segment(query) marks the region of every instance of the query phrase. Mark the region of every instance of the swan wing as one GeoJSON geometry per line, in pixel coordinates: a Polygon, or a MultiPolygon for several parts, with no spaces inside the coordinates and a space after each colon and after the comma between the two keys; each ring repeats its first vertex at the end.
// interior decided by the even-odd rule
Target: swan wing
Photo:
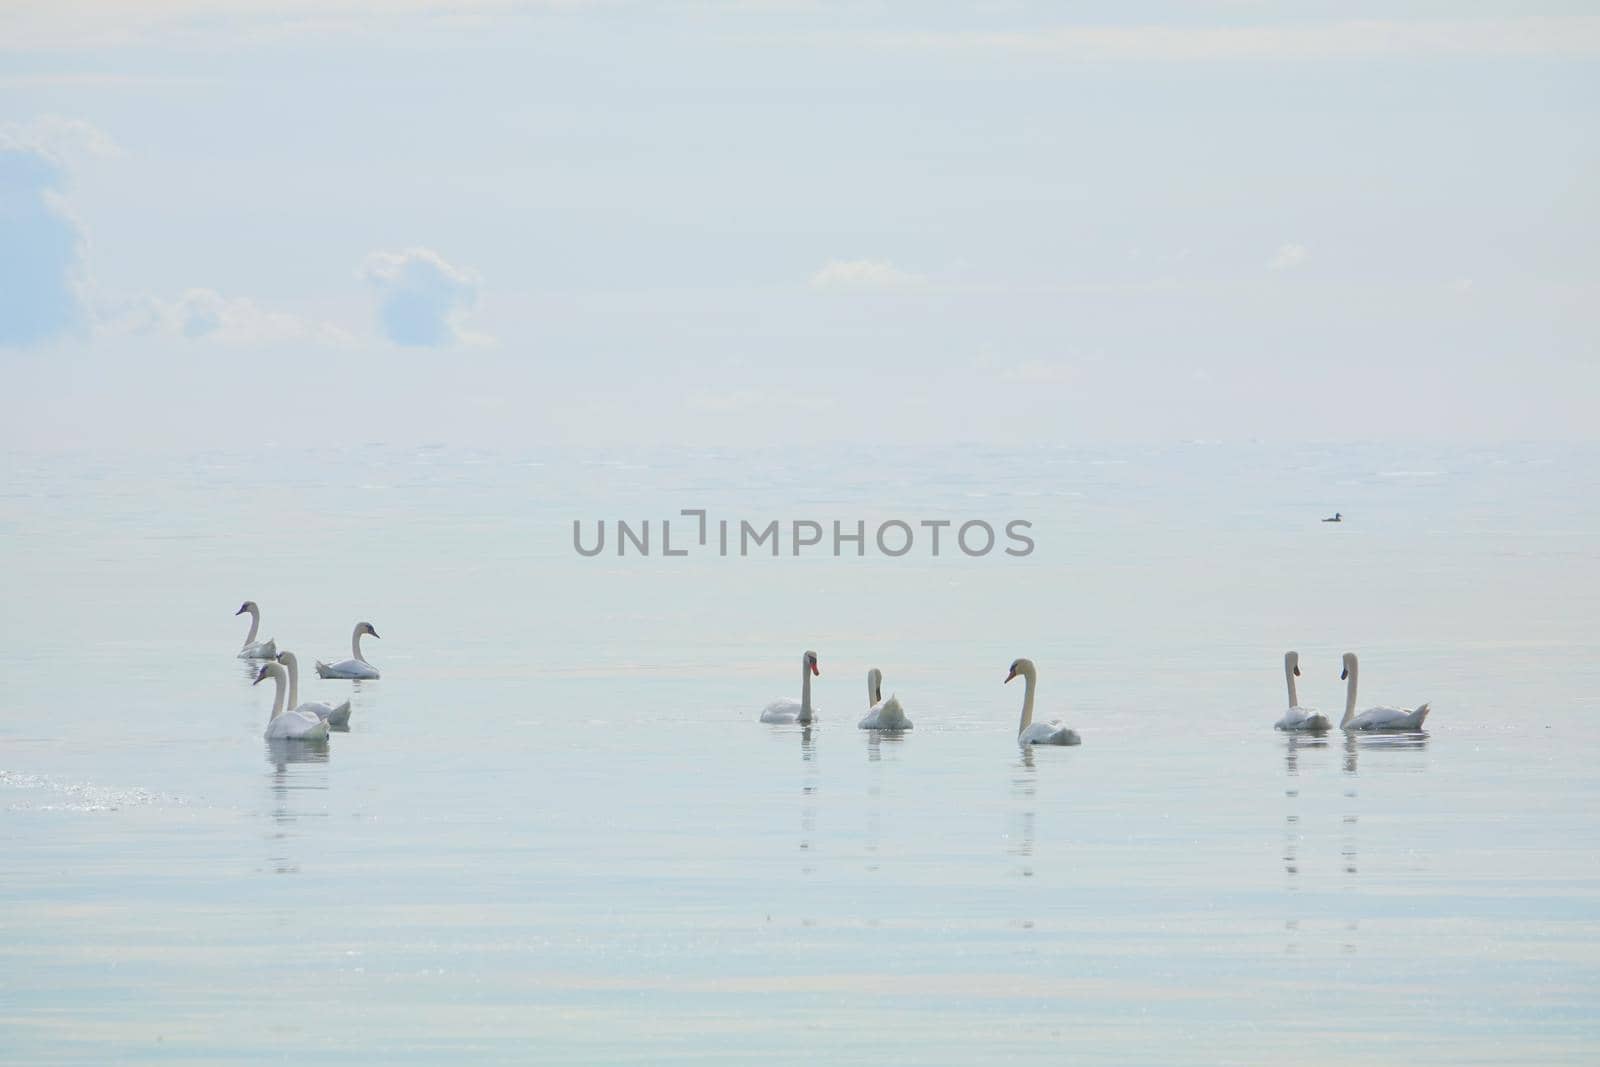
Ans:
{"type": "Polygon", "coordinates": [[[337,705],[321,701],[303,702],[294,711],[310,713],[334,726],[347,725],[350,717],[351,705],[349,700],[337,705]]]}
{"type": "Polygon", "coordinates": [[[1329,719],[1314,708],[1294,706],[1288,709],[1275,725],[1275,729],[1286,731],[1308,731],[1325,730],[1329,728],[1329,719]]]}
{"type": "Polygon", "coordinates": [[[320,677],[340,679],[376,679],[380,677],[378,670],[362,660],[347,659],[329,665],[319,660],[314,663],[320,677]]]}
{"type": "Polygon", "coordinates": [[[275,639],[270,639],[264,642],[256,642],[245,645],[238,654],[236,658],[249,659],[275,659],[277,655],[275,639]]]}
{"type": "Polygon", "coordinates": [[[858,728],[873,730],[903,730],[912,729],[913,725],[896,696],[892,696],[874,705],[858,724],[858,728]]]}
{"type": "Polygon", "coordinates": [[[273,718],[265,731],[265,737],[270,740],[278,739],[287,740],[318,740],[327,738],[328,729],[327,723],[321,720],[314,714],[307,712],[297,710],[287,711],[273,718]]]}
{"type": "Polygon", "coordinates": [[[1421,728],[1430,710],[1429,705],[1425,703],[1416,709],[1403,709],[1385,706],[1373,707],[1362,712],[1351,721],[1348,728],[1354,730],[1415,730],[1421,728]]]}
{"type": "Polygon", "coordinates": [[[760,716],[760,721],[766,723],[792,723],[797,721],[800,715],[802,707],[801,702],[786,698],[770,703],[762,712],[760,716]]]}
{"type": "Polygon", "coordinates": [[[1020,744],[1069,746],[1080,744],[1081,740],[1075,732],[1058,721],[1032,723],[1019,737],[1020,744]]]}

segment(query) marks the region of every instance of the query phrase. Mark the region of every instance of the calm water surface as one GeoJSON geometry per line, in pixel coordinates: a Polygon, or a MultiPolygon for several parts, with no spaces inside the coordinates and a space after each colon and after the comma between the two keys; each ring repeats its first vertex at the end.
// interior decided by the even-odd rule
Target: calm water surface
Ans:
{"type": "Polygon", "coordinates": [[[0,827],[0,1046],[17,1062],[546,1060],[552,1062],[973,1062],[1593,1063],[1600,1059],[1600,803],[1594,711],[1600,510],[1595,449],[1193,446],[1157,450],[503,455],[374,446],[319,454],[277,449],[194,457],[6,456],[0,486],[0,827]],[[670,517],[689,506],[734,519],[1031,519],[1038,548],[1030,558],[581,559],[571,550],[571,520],[670,517]],[[355,620],[374,621],[380,682],[304,681],[303,699],[354,699],[352,727],[323,746],[268,747],[260,738],[272,697],[233,656],[246,627],[231,614],[246,597],[262,603],[264,633],[305,661],[344,657],[355,620]],[[1287,738],[1270,729],[1283,706],[1281,655],[1302,652],[1301,702],[1339,713],[1339,653],[1362,653],[1362,705],[1433,703],[1427,736],[1287,738]],[[1020,654],[1039,663],[1041,712],[1077,727],[1083,747],[1019,752],[1012,742],[1021,693],[1000,681],[1020,654]],[[758,725],[762,705],[797,692],[805,648],[821,653],[816,729],[758,725]],[[872,665],[909,708],[916,731],[881,739],[855,730],[872,665]]]}

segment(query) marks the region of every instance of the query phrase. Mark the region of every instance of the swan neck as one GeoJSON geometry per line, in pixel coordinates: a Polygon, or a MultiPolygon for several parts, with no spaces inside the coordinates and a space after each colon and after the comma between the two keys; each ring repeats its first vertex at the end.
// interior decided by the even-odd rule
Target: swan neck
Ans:
{"type": "Polygon", "coordinates": [[[259,630],[259,609],[252,605],[247,611],[251,618],[250,627],[242,647],[247,647],[255,642],[257,638],[259,630]]]}
{"type": "Polygon", "coordinates": [[[281,665],[285,668],[288,678],[288,691],[287,706],[291,708],[298,707],[298,672],[297,661],[292,653],[285,653],[281,659],[281,665]]]}
{"type": "Polygon", "coordinates": [[[1288,700],[1288,706],[1291,708],[1298,707],[1297,692],[1297,688],[1292,666],[1286,659],[1285,666],[1285,673],[1287,686],[1288,700]]]}
{"type": "Polygon", "coordinates": [[[283,713],[285,705],[286,687],[286,674],[281,670],[272,673],[275,686],[275,695],[272,710],[269,716],[269,722],[283,713]]]}
{"type": "Polygon", "coordinates": [[[802,667],[802,690],[801,709],[798,721],[803,724],[813,721],[813,714],[811,700],[811,675],[809,665],[803,658],[802,667]]]}
{"type": "Polygon", "coordinates": [[[354,659],[360,662],[365,662],[361,649],[361,639],[363,634],[359,627],[352,634],[352,654],[354,659]]]}
{"type": "Polygon", "coordinates": [[[1024,675],[1025,685],[1024,698],[1018,730],[1019,735],[1030,726],[1033,718],[1036,683],[1036,675],[1030,670],[1024,675]]]}
{"type": "Polygon", "coordinates": [[[1353,717],[1357,698],[1358,668],[1357,664],[1351,663],[1347,671],[1347,692],[1343,717],[1341,721],[1341,728],[1349,723],[1353,717]]]}

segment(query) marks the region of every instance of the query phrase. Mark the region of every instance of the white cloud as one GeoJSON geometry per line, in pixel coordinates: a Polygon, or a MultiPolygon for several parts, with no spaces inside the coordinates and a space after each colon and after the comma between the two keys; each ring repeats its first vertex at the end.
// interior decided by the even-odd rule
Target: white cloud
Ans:
{"type": "Polygon", "coordinates": [[[1017,384],[1040,385],[1063,385],[1071,383],[1076,377],[1076,369],[1067,364],[1049,362],[1038,360],[1030,360],[1008,367],[1001,371],[1000,377],[1003,382],[1017,384]]]}
{"type": "Polygon", "coordinates": [[[834,403],[834,398],[819,393],[797,392],[789,388],[778,390],[758,386],[740,389],[697,391],[684,395],[681,400],[682,408],[688,414],[720,417],[744,415],[756,418],[779,417],[784,411],[824,411],[834,403]]]}
{"type": "Polygon", "coordinates": [[[722,392],[700,392],[689,395],[685,401],[685,407],[691,411],[703,414],[725,414],[743,412],[762,408],[772,400],[768,394],[758,390],[731,390],[722,392]]]}
{"type": "Polygon", "coordinates": [[[383,27],[408,20],[424,26],[448,26],[497,18],[508,19],[530,11],[579,9],[598,4],[601,0],[140,0],[12,0],[0,6],[0,39],[11,49],[97,48],[206,43],[290,38],[367,37],[383,27]]]}
{"type": "MultiPolygon", "coordinates": [[[[0,345],[19,347],[46,341],[81,327],[86,319],[82,299],[85,239],[81,225],[71,214],[60,195],[67,176],[57,146],[51,144],[51,132],[61,133],[59,126],[9,123],[0,127],[0,345]]],[[[77,132],[94,129],[84,122],[77,132]]]]}
{"type": "Polygon", "coordinates": [[[442,346],[460,341],[479,342],[488,338],[465,332],[460,326],[460,315],[476,306],[480,279],[473,272],[451,265],[434,251],[424,248],[413,248],[398,252],[375,252],[368,256],[359,275],[380,290],[379,322],[383,334],[396,344],[408,346],[442,346]]]}
{"type": "Polygon", "coordinates": [[[119,155],[121,150],[109,135],[86,120],[46,113],[26,122],[10,121],[0,124],[0,142],[8,141],[28,146],[62,163],[74,156],[84,155],[105,157],[119,155]]]}
{"type": "Polygon", "coordinates": [[[352,339],[340,328],[265,309],[246,298],[227,298],[211,289],[193,288],[172,301],[146,295],[119,302],[98,292],[86,281],[85,237],[81,226],[68,210],[60,193],[68,172],[67,160],[119,155],[121,150],[107,134],[85,120],[46,114],[30,121],[0,123],[0,345],[25,346],[88,328],[105,334],[158,333],[237,344],[280,342],[346,344],[352,339]]]}
{"type": "Polygon", "coordinates": [[[1158,25],[1081,25],[1016,32],[956,31],[879,35],[877,43],[893,47],[994,51],[1036,55],[1076,62],[1139,61],[1328,60],[1401,56],[1600,56],[1600,17],[1585,15],[1472,19],[1353,20],[1304,24],[1271,24],[1248,26],[1158,25]]]}
{"type": "Polygon", "coordinates": [[[57,71],[0,74],[0,89],[96,88],[123,89],[143,87],[158,87],[193,86],[207,84],[206,79],[171,76],[141,75],[108,72],[57,71]]]}
{"type": "Polygon", "coordinates": [[[1269,269],[1276,271],[1284,271],[1293,269],[1303,264],[1309,257],[1308,251],[1304,246],[1297,243],[1284,243],[1278,250],[1274,258],[1269,264],[1269,269]]]}
{"type": "Polygon", "coordinates": [[[922,276],[902,270],[889,262],[880,260],[831,260],[811,276],[810,283],[815,288],[877,288],[916,285],[925,280],[922,276]]]}
{"type": "MultiPolygon", "coordinates": [[[[1600,55],[1600,17],[1583,14],[1468,18],[1406,18],[1260,22],[1254,25],[1153,24],[1131,25],[1086,24],[993,31],[979,28],[907,33],[820,33],[808,39],[893,47],[990,50],[1091,62],[1118,61],[1308,60],[1420,55],[1560,57],[1600,55]]],[[[617,6],[606,0],[143,0],[15,0],[0,6],[0,38],[10,49],[107,48],[228,41],[370,36],[384,28],[408,24],[431,28],[503,24],[535,12],[617,6]]],[[[673,4],[689,18],[701,17],[707,7],[757,18],[811,13],[825,19],[848,7],[809,0],[727,0],[722,4],[673,4]]],[[[992,23],[1004,19],[1012,5],[986,6],[992,23]]]]}
{"type": "Polygon", "coordinates": [[[1131,263],[1143,263],[1161,266],[1176,266],[1188,260],[1191,254],[1190,248],[1182,248],[1151,251],[1136,246],[1128,249],[1124,258],[1131,263]]]}
{"type": "Polygon", "coordinates": [[[332,324],[310,320],[290,313],[265,309],[247,297],[226,297],[211,288],[193,288],[171,301],[148,296],[106,317],[108,333],[162,333],[197,341],[203,340],[231,345],[250,345],[280,343],[313,344],[340,347],[353,344],[355,339],[345,330],[332,324]]]}

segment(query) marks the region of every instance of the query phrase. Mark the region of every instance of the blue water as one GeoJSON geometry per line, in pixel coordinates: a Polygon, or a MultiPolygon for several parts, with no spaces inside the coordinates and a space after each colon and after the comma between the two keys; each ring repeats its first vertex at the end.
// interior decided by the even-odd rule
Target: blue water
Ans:
{"type": "Polygon", "coordinates": [[[1191,446],[1147,450],[551,453],[516,455],[388,448],[184,456],[6,455],[0,485],[0,827],[0,1048],[15,1062],[836,1061],[1593,1063],[1600,1055],[1600,834],[1592,699],[1600,657],[1592,619],[1600,588],[1595,449],[1191,446]],[[595,557],[572,551],[571,521],[667,519],[698,506],[733,520],[1027,519],[1037,546],[1029,557],[595,557]],[[323,746],[269,747],[261,738],[272,695],[234,655],[246,627],[232,613],[246,597],[262,604],[264,633],[309,661],[345,657],[356,620],[374,622],[379,682],[303,680],[303,699],[353,699],[352,729],[323,746]],[[1297,739],[1275,734],[1285,648],[1301,651],[1301,700],[1338,716],[1340,652],[1361,652],[1362,704],[1432,702],[1426,737],[1297,739]],[[1085,737],[1081,748],[1019,752],[1013,742],[1021,693],[1001,680],[1023,654],[1039,663],[1041,717],[1062,717],[1085,737]],[[917,721],[911,734],[879,738],[855,730],[873,665],[917,721]],[[764,704],[799,692],[799,656],[819,651],[815,729],[758,725],[764,704]]]}

